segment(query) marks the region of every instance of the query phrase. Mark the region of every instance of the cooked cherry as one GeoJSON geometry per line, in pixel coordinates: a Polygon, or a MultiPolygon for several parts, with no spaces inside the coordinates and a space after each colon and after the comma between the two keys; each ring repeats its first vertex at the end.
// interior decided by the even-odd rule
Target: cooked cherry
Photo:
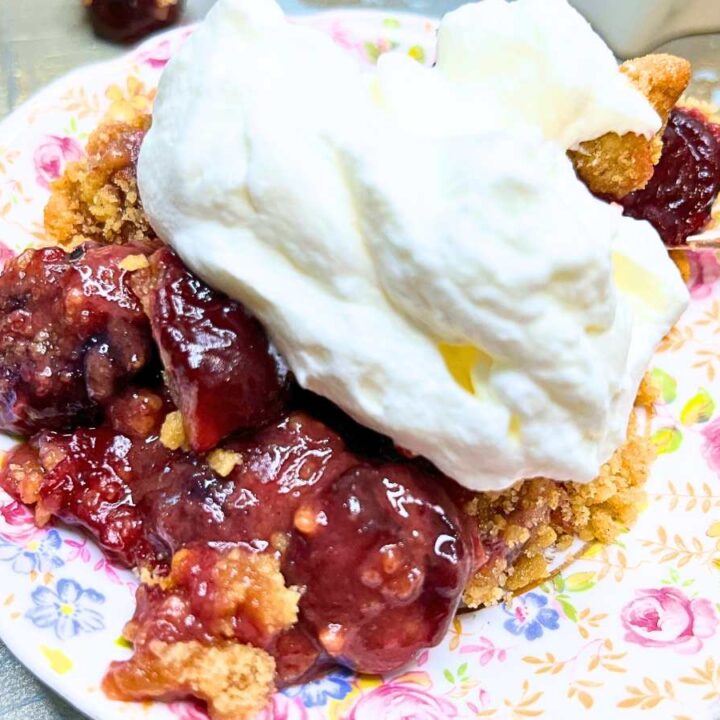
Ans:
{"type": "Polygon", "coordinates": [[[182,414],[191,447],[198,452],[214,448],[222,438],[233,432],[259,428],[280,416],[287,393],[288,377],[287,367],[270,345],[262,327],[240,304],[213,290],[189,271],[170,249],[162,248],[152,258],[151,277],[137,280],[145,285],[144,291],[154,337],[158,345],[172,396],[182,414]]]}
{"type": "Polygon", "coordinates": [[[11,450],[0,473],[0,486],[16,498],[28,503],[36,503],[36,517],[43,523],[54,516],[70,524],[82,526],[97,538],[101,546],[115,559],[128,566],[157,566],[170,558],[167,549],[148,529],[146,515],[138,503],[148,493],[161,489],[168,465],[184,456],[168,450],[157,439],[157,433],[171,405],[160,395],[152,391],[129,388],[112,400],[107,407],[107,422],[98,428],[81,428],[70,433],[40,432],[29,441],[11,450]]]}
{"type": "Polygon", "coordinates": [[[635,218],[649,221],[658,231],[666,245],[671,247],[682,244],[688,236],[700,232],[710,219],[711,210],[720,190],[720,137],[717,126],[711,123],[700,113],[694,110],[674,109],[671,114],[663,136],[663,153],[652,178],[646,187],[621,199],[625,214],[635,218]]]}
{"type": "Polygon", "coordinates": [[[138,300],[128,286],[129,273],[120,266],[121,261],[139,250],[130,246],[100,247],[89,243],[68,254],[59,248],[30,249],[6,264],[0,277],[0,430],[29,433],[39,429],[65,429],[97,418],[100,404],[108,400],[134,376],[151,364],[154,357],[149,324],[138,300]]]}
{"type": "Polygon", "coordinates": [[[325,652],[342,664],[362,672],[379,673],[397,669],[411,661],[422,649],[437,644],[448,629],[473,566],[468,540],[457,510],[434,480],[406,465],[388,465],[379,467],[361,466],[351,469],[318,496],[305,500],[295,513],[293,535],[282,567],[288,583],[306,587],[300,605],[304,621],[313,629],[325,652]]]}
{"type": "Polygon", "coordinates": [[[84,0],[89,12],[95,32],[101,37],[118,42],[129,42],[137,40],[154,31],[170,26],[178,21],[182,12],[184,0],[84,0]]]}
{"type": "Polygon", "coordinates": [[[173,552],[195,541],[224,542],[241,542],[260,550],[266,549],[274,542],[281,542],[292,531],[295,512],[302,502],[333,482],[358,460],[346,450],[341,439],[321,423],[304,414],[296,413],[244,440],[234,440],[225,446],[229,451],[237,453],[238,464],[226,478],[219,477],[205,463],[191,463],[189,459],[174,462],[167,472],[171,479],[163,491],[149,495],[143,502],[154,533],[173,552]]]}

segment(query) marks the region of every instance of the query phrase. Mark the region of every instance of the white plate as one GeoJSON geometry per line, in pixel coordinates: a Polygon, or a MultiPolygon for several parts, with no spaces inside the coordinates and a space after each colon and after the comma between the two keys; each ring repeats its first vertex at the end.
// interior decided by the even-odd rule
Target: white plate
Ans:
{"type": "MultiPolygon", "coordinates": [[[[498,607],[458,618],[446,640],[400,677],[358,679],[343,671],[277,696],[270,716],[280,720],[445,720],[449,718],[490,718],[494,720],[549,718],[709,720],[720,717],[720,416],[714,402],[720,395],[720,264],[713,253],[688,257],[693,305],[655,359],[656,376],[663,384],[665,400],[658,410],[656,439],[661,453],[649,481],[650,505],[632,531],[610,547],[597,547],[553,582],[517,599],[512,608],[498,607]]],[[[110,564],[87,537],[61,526],[37,530],[28,511],[0,495],[0,636],[27,667],[87,715],[98,720],[201,719],[204,711],[189,704],[122,704],[105,699],[98,687],[107,664],[130,653],[118,638],[133,609],[134,575],[110,564]]],[[[15,252],[42,236],[42,214],[48,181],[58,176],[66,162],[80,155],[87,135],[105,115],[124,119],[150,108],[155,84],[168,57],[189,32],[182,29],[157,37],[117,61],[78,70],[44,90],[0,125],[0,239],[15,252]]],[[[431,63],[434,50],[436,22],[421,17],[341,10],[299,20],[322,29],[365,62],[393,47],[431,63]]]]}

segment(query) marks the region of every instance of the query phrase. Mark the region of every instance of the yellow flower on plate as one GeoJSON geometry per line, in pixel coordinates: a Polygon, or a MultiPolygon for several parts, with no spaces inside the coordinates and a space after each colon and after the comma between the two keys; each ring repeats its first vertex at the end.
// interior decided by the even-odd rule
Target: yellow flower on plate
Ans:
{"type": "Polygon", "coordinates": [[[132,76],[127,78],[125,90],[115,83],[108,87],[105,93],[106,98],[112,102],[106,113],[106,118],[117,121],[129,122],[139,115],[150,112],[156,93],[156,89],[146,87],[144,83],[136,77],[132,76]]]}

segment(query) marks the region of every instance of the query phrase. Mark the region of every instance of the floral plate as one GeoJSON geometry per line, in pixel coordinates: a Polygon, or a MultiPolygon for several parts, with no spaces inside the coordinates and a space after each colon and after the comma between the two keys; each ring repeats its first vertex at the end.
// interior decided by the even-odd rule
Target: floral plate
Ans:
{"type": "MultiPolygon", "coordinates": [[[[506,606],[458,617],[445,641],[402,675],[382,679],[337,672],[321,680],[278,694],[262,720],[412,720],[558,718],[703,720],[720,719],[720,416],[715,403],[720,394],[720,261],[710,252],[683,257],[693,300],[690,309],[662,345],[654,362],[653,376],[662,393],[653,436],[659,455],[649,483],[649,507],[631,532],[609,547],[592,546],[568,570],[506,606]]],[[[107,700],[98,687],[108,662],[130,654],[120,630],[133,611],[134,575],[109,563],[87,537],[62,526],[36,529],[30,512],[0,493],[0,636],[21,661],[50,686],[95,720],[204,720],[205,712],[193,704],[123,704],[107,700]]],[[[117,61],[78,70],[47,88],[0,124],[0,260],[43,238],[42,213],[50,181],[59,176],[67,162],[81,157],[87,135],[103,117],[126,119],[150,109],[160,71],[191,30],[180,29],[156,37],[117,61]]],[[[409,15],[388,15],[373,11],[335,11],[298,20],[321,29],[364,63],[393,48],[422,62],[433,61],[436,21],[409,15]]]]}

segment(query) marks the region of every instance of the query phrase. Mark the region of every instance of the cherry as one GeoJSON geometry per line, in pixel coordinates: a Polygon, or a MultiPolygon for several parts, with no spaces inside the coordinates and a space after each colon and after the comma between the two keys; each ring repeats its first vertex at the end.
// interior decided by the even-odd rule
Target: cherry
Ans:
{"type": "Polygon", "coordinates": [[[170,248],[163,248],[152,256],[151,278],[138,276],[135,287],[144,298],[151,321],[153,336],[159,348],[171,394],[182,414],[191,447],[197,451],[209,450],[230,433],[262,427],[280,416],[285,404],[289,381],[287,367],[269,343],[263,328],[240,304],[213,290],[188,270],[170,248]]]}
{"type": "Polygon", "coordinates": [[[720,190],[720,135],[718,126],[711,123],[697,110],[674,109],[671,114],[663,136],[663,153],[652,178],[644,189],[634,192],[620,200],[626,215],[649,221],[656,229],[668,247],[680,245],[690,236],[701,231],[710,219],[711,210],[720,190]]]}
{"type": "Polygon", "coordinates": [[[168,27],[178,21],[182,13],[184,0],[83,0],[88,8],[94,31],[101,37],[118,42],[133,42],[154,31],[168,27]]]}
{"type": "Polygon", "coordinates": [[[137,298],[129,287],[129,273],[120,265],[124,259],[141,251],[131,246],[100,246],[88,243],[69,253],[59,248],[31,249],[7,262],[0,277],[0,430],[27,433],[42,429],[68,429],[80,423],[92,421],[99,417],[100,406],[143,370],[149,370],[155,357],[148,321],[137,298]]]}
{"type": "Polygon", "coordinates": [[[394,671],[413,660],[422,649],[435,645],[442,639],[453,617],[474,564],[470,549],[472,545],[457,511],[435,479],[406,465],[375,466],[361,465],[347,471],[320,494],[305,501],[295,513],[293,535],[282,567],[287,581],[306,588],[300,603],[303,620],[313,631],[325,653],[341,664],[367,674],[394,671]]]}

